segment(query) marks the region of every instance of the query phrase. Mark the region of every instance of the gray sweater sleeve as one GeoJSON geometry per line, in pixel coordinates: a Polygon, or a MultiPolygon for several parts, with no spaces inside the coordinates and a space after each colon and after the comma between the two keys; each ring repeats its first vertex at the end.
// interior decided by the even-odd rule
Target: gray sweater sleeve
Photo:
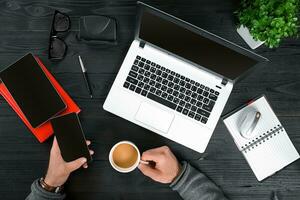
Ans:
{"type": "Polygon", "coordinates": [[[184,200],[227,200],[220,188],[217,186],[203,174],[201,173],[186,162],[183,162],[183,166],[181,174],[171,183],[170,187],[175,191],[177,191],[184,200]]]}
{"type": "Polygon", "coordinates": [[[64,194],[57,194],[45,191],[40,185],[38,181],[40,180],[35,180],[31,186],[31,192],[26,199],[27,200],[61,200],[65,199],[66,195],[64,194]]]}

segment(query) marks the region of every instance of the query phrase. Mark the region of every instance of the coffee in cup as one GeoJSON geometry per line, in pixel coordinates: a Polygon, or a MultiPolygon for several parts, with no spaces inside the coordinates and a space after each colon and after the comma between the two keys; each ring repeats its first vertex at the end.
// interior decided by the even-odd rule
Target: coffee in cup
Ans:
{"type": "Polygon", "coordinates": [[[140,153],[136,145],[131,142],[127,141],[121,141],[113,146],[111,150],[109,155],[109,159],[110,163],[114,169],[118,171],[123,173],[127,173],[132,171],[139,165],[140,159],[140,153]]]}

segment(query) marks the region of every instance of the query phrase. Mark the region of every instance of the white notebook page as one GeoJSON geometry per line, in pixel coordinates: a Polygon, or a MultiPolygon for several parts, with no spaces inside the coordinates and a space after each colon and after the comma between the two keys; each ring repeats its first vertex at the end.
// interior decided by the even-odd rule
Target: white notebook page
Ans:
{"type": "Polygon", "coordinates": [[[224,123],[230,132],[238,148],[243,154],[248,162],[251,168],[259,181],[260,181],[273,174],[289,164],[293,162],[299,158],[299,155],[297,151],[290,140],[287,134],[264,96],[263,96],[254,102],[247,106],[230,116],[224,119],[224,123]],[[249,139],[242,137],[239,131],[239,124],[242,117],[251,107],[257,109],[261,114],[261,118],[258,123],[254,131],[256,133],[253,138],[249,139]],[[278,131],[274,131],[278,129],[278,131]]]}

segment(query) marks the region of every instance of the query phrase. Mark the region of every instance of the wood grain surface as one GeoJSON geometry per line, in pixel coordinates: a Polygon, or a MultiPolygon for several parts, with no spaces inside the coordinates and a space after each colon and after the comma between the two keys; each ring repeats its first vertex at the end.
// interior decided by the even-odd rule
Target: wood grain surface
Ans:
{"type": "MultiPolygon", "coordinates": [[[[108,161],[108,153],[113,144],[121,140],[130,140],[137,144],[141,151],[163,145],[168,145],[180,160],[187,160],[200,170],[209,176],[215,183],[221,187],[230,199],[253,200],[274,199],[274,192],[278,195],[279,199],[300,200],[300,160],[294,163],[275,175],[262,182],[258,182],[242,155],[238,151],[230,135],[220,119],[205,154],[200,154],[107,112],[102,107],[104,101],[132,40],[135,23],[136,11],[136,1],[130,0],[32,0],[0,0],[0,70],[28,52],[38,55],[66,90],[82,109],[80,116],[87,139],[93,140],[92,147],[95,151],[94,161],[87,170],[80,170],[72,174],[66,188],[68,199],[126,200],[151,199],[160,200],[181,199],[179,195],[171,190],[167,185],[156,183],[144,176],[137,170],[129,174],[120,174],[112,169],[108,161]],[[118,25],[118,45],[107,45],[87,44],[78,40],[77,36],[79,31],[79,17],[87,15],[104,15],[116,18],[118,25]],[[65,40],[69,48],[66,58],[58,63],[47,60],[48,39],[52,16],[55,9],[65,12],[71,17],[72,27],[65,40]],[[86,89],[77,58],[80,54],[88,70],[95,99],[90,99],[86,89]]],[[[271,62],[260,64],[256,70],[236,85],[225,108],[224,113],[240,105],[249,99],[263,93],[268,97],[272,106],[288,133],[296,148],[300,151],[300,39],[286,39],[278,49],[259,48],[254,51],[268,58],[271,62]]],[[[26,127],[12,110],[2,97],[0,97],[0,200],[15,200],[24,199],[29,192],[32,181],[44,175],[47,168],[50,147],[52,139],[40,145],[26,127]]],[[[248,48],[235,31],[235,21],[233,14],[240,2],[236,0],[146,0],[149,4],[223,37],[240,45],[248,48]]]]}

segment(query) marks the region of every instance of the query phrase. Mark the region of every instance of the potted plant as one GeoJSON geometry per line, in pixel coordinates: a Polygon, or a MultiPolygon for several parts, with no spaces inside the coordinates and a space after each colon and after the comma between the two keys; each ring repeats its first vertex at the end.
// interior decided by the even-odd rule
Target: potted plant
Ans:
{"type": "Polygon", "coordinates": [[[239,9],[235,12],[237,16],[239,22],[237,31],[252,49],[256,48],[265,42],[265,45],[271,48],[278,47],[282,39],[288,37],[297,36],[299,25],[298,15],[299,13],[300,0],[241,0],[241,5],[239,9]]]}

